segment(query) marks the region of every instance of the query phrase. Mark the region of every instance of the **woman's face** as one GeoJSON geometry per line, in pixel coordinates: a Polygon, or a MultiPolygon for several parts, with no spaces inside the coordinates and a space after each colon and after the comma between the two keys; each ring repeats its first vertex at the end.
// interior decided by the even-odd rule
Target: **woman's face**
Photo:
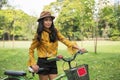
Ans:
{"type": "Polygon", "coordinates": [[[43,24],[45,28],[50,28],[52,24],[52,18],[51,17],[47,17],[43,19],[43,24]]]}

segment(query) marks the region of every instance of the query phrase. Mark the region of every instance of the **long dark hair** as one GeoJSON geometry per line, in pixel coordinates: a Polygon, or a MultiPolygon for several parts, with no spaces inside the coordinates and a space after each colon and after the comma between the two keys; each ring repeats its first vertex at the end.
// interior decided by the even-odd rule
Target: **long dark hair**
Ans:
{"type": "MultiPolygon", "coordinates": [[[[48,29],[52,32],[50,33],[49,34],[50,42],[54,42],[58,39],[57,36],[57,31],[55,27],[54,26],[53,22],[52,20],[52,24],[50,28],[48,29]]],[[[44,20],[42,19],[40,20],[39,21],[37,31],[38,37],[37,35],[37,40],[40,41],[41,41],[41,35],[44,29],[42,28],[44,28],[43,23],[44,20]]]]}

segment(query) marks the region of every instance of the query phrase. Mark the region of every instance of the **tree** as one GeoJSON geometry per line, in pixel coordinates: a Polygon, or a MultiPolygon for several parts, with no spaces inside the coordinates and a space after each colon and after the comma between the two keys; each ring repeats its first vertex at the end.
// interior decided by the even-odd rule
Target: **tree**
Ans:
{"type": "Polygon", "coordinates": [[[112,40],[119,40],[120,35],[119,28],[119,23],[118,25],[119,19],[117,17],[120,15],[117,16],[114,6],[107,6],[102,9],[101,10],[100,14],[99,29],[99,34],[100,36],[110,38],[112,40]]]}
{"type": "Polygon", "coordinates": [[[0,10],[1,10],[3,6],[7,4],[7,0],[0,0],[0,10]]]}
{"type": "Polygon", "coordinates": [[[13,39],[14,41],[14,37],[16,39],[21,39],[19,38],[24,39],[30,39],[33,33],[34,31],[35,33],[36,25],[37,25],[36,22],[37,18],[32,16],[30,16],[22,11],[21,10],[7,9],[5,10],[1,10],[0,13],[2,18],[0,18],[0,20],[3,22],[0,22],[1,27],[0,30],[1,34],[0,32],[1,37],[4,33],[7,33],[7,36],[9,36],[8,38],[9,40],[13,39]],[[4,22],[4,26],[3,24],[4,22]]]}
{"type": "Polygon", "coordinates": [[[5,16],[1,15],[1,12],[0,15],[0,39],[2,39],[2,34],[4,30],[5,22],[5,16]]]}
{"type": "Polygon", "coordinates": [[[58,26],[56,27],[60,29],[62,33],[70,39],[74,40],[76,39],[80,40],[84,38],[82,36],[88,37],[87,35],[89,32],[91,28],[91,26],[93,26],[92,9],[93,4],[94,6],[94,0],[90,1],[92,0],[86,0],[88,1],[82,0],[57,0],[57,2],[54,2],[50,4],[51,5],[45,7],[44,10],[46,9],[49,10],[54,13],[57,13],[57,19],[55,21],[55,25],[58,26]],[[67,29],[67,33],[66,31],[67,29]],[[77,39],[76,37],[77,35],[77,39]]]}

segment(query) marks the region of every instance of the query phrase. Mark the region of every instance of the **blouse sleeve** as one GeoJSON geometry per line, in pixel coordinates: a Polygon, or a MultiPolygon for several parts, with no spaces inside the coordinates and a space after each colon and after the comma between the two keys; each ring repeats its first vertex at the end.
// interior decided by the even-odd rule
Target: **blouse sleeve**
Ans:
{"type": "Polygon", "coordinates": [[[37,39],[37,33],[32,41],[32,43],[29,49],[29,57],[28,66],[31,66],[36,64],[36,62],[34,56],[34,49],[39,45],[39,41],[37,39]]]}
{"type": "Polygon", "coordinates": [[[78,50],[72,47],[75,45],[77,45],[76,42],[73,42],[64,37],[58,30],[57,32],[58,40],[65,44],[68,48],[68,51],[72,54],[73,54],[78,50]]]}

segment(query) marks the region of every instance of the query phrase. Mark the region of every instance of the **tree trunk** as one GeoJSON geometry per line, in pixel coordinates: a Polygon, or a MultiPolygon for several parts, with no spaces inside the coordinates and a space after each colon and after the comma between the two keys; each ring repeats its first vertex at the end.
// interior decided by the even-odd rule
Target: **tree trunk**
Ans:
{"type": "Polygon", "coordinates": [[[15,38],[14,40],[14,35],[13,33],[12,40],[12,48],[14,48],[14,44],[15,38]]]}
{"type": "Polygon", "coordinates": [[[94,51],[96,55],[97,53],[97,39],[98,41],[97,35],[98,37],[97,30],[98,32],[97,27],[96,25],[95,31],[95,35],[94,46],[94,51]]]}
{"type": "Polygon", "coordinates": [[[3,49],[5,47],[5,43],[4,34],[3,35],[3,40],[2,38],[3,42],[3,49]]]}

